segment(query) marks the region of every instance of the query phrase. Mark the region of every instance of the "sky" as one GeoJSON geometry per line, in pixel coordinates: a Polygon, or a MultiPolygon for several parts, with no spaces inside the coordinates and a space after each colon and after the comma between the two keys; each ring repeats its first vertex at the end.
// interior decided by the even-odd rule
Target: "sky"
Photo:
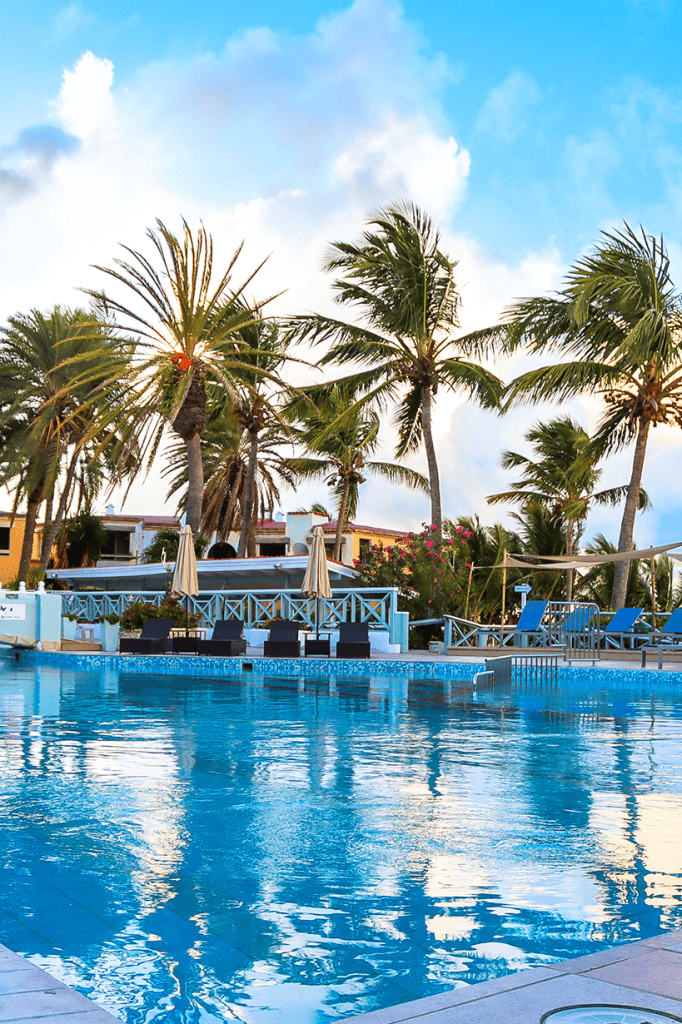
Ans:
{"type": "MultiPolygon", "coordinates": [[[[443,249],[457,262],[456,279],[462,300],[462,331],[496,322],[513,299],[556,290],[571,263],[624,220],[666,238],[676,282],[682,282],[682,77],[679,60],[682,5],[664,0],[586,0],[549,4],[544,0],[336,0],[222,0],[95,0],[62,4],[47,0],[4,0],[0,20],[0,324],[16,312],[85,303],[80,287],[103,287],[104,279],[92,264],[111,265],[122,244],[144,250],[146,229],[159,217],[173,228],[203,220],[214,238],[218,263],[246,241],[237,266],[243,278],[267,255],[268,261],[251,286],[258,298],[281,291],[272,313],[332,312],[329,281],[319,270],[330,241],[355,241],[372,211],[397,199],[415,201],[429,213],[441,231],[443,249]]],[[[595,401],[514,410],[503,419],[447,394],[439,394],[435,425],[446,515],[479,514],[484,524],[505,517],[502,507],[488,508],[484,496],[507,487],[511,479],[498,465],[502,449],[529,451],[522,435],[536,420],[568,411],[592,430],[600,417],[595,401]]],[[[638,544],[682,540],[679,528],[682,431],[661,427],[653,433],[643,479],[654,505],[636,524],[638,544]]],[[[429,517],[426,498],[370,479],[362,488],[357,521],[412,530],[429,517]]],[[[146,481],[135,484],[124,507],[130,513],[170,511],[158,466],[146,481]]],[[[624,451],[604,465],[603,486],[626,483],[632,452],[624,451]]],[[[328,497],[322,484],[283,494],[284,511],[328,497]]],[[[617,539],[618,511],[593,512],[587,530],[617,539]]],[[[520,356],[495,368],[505,380],[530,365],[520,356]]],[[[390,459],[393,431],[387,423],[380,458],[390,459]]]]}

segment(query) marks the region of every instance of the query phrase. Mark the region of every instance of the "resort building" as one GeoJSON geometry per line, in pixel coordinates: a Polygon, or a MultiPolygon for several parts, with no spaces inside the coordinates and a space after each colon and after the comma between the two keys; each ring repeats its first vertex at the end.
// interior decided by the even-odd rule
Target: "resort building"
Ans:
{"type": "MultiPolygon", "coordinates": [[[[285,515],[281,514],[274,519],[263,520],[256,525],[256,553],[258,557],[273,557],[306,555],[312,540],[312,532],[315,527],[321,526],[325,537],[325,546],[328,558],[333,558],[337,523],[311,512],[290,512],[285,515]]],[[[391,547],[405,532],[383,528],[355,524],[348,522],[343,530],[340,563],[351,566],[357,560],[362,562],[369,552],[371,546],[391,547]]],[[[235,548],[238,538],[236,534],[228,539],[235,548]]]]}
{"type": "MultiPolygon", "coordinates": [[[[180,520],[174,516],[136,515],[115,514],[112,506],[109,506],[102,518],[107,534],[107,539],[97,566],[111,566],[137,564],[140,560],[142,554],[152,541],[156,533],[162,529],[180,530],[180,520]]],[[[38,524],[36,531],[36,540],[34,544],[34,558],[41,545],[43,524],[38,524]]]]}

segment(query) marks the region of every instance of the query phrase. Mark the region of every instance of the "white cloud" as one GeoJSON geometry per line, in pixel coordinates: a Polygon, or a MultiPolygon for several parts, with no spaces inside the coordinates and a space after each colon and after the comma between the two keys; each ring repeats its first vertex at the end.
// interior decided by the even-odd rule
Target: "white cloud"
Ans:
{"type": "Polygon", "coordinates": [[[98,58],[88,50],[79,60],[73,71],[65,70],[63,77],[63,82],[58,101],[54,105],[57,116],[67,130],[82,139],[86,139],[95,132],[115,127],[114,101],[111,92],[113,80],[114,67],[110,60],[98,58]]]}
{"type": "Polygon", "coordinates": [[[357,188],[362,186],[363,180],[369,179],[385,193],[397,195],[409,195],[420,205],[437,214],[456,211],[462,201],[470,168],[470,154],[465,150],[460,151],[454,138],[442,139],[429,130],[421,130],[415,125],[389,118],[384,129],[359,135],[348,150],[341,153],[335,162],[335,169],[342,179],[357,188]]]}
{"type": "Polygon", "coordinates": [[[502,83],[491,90],[479,115],[477,126],[480,130],[491,134],[506,142],[511,142],[528,127],[530,109],[540,101],[540,91],[535,81],[530,77],[519,71],[514,71],[502,83]]]}

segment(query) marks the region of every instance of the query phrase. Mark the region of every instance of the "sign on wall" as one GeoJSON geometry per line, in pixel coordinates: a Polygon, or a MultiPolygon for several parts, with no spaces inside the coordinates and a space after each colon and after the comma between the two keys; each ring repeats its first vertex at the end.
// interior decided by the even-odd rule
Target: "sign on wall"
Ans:
{"type": "Polygon", "coordinates": [[[26,616],[26,605],[22,602],[13,602],[0,602],[0,621],[15,620],[25,620],[26,616]]]}

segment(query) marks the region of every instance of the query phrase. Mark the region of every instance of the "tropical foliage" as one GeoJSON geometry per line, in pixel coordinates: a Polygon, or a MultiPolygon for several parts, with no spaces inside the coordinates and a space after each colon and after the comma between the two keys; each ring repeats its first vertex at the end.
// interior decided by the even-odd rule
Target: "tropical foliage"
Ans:
{"type": "MultiPolygon", "coordinates": [[[[427,216],[413,204],[396,203],[382,210],[372,219],[358,244],[334,242],[323,269],[337,275],[332,285],[336,301],[357,311],[356,324],[316,314],[291,318],[288,327],[295,336],[315,344],[331,343],[318,365],[360,366],[351,374],[352,388],[363,395],[361,401],[379,404],[394,403],[397,432],[396,455],[400,457],[417,450],[423,444],[427,460],[431,500],[431,523],[440,528],[442,521],[441,487],[432,426],[433,406],[438,390],[450,390],[490,408],[497,406],[500,382],[494,374],[470,358],[481,353],[483,344],[474,336],[454,338],[459,325],[459,299],[454,280],[455,265],[440,248],[440,237],[427,216]]],[[[343,418],[337,417],[326,426],[330,435],[336,431],[343,418]]]]}
{"type": "Polygon", "coordinates": [[[348,521],[356,516],[360,485],[366,481],[365,474],[369,472],[413,489],[429,490],[428,480],[416,471],[402,465],[377,461],[370,458],[379,445],[380,420],[376,412],[354,402],[352,392],[340,385],[332,390],[323,389],[307,400],[298,400],[291,411],[297,410],[301,425],[294,431],[294,439],[303,449],[302,456],[290,458],[287,465],[301,480],[322,478],[330,488],[335,507],[336,529],[333,557],[337,562],[341,560],[342,535],[348,521]],[[336,422],[337,426],[332,434],[328,429],[329,422],[336,422]]]}
{"type": "Polygon", "coordinates": [[[200,531],[204,481],[201,439],[206,423],[206,376],[220,382],[229,393],[235,390],[235,382],[240,373],[254,374],[254,360],[244,362],[242,355],[249,346],[238,333],[258,315],[242,298],[262,263],[239,286],[233,285],[233,272],[243,246],[239,245],[223,274],[214,279],[212,238],[202,224],[194,233],[183,219],[183,237],[178,238],[158,219],[156,230],[147,230],[157,264],[143,254],[123,245],[129,259],[114,260],[114,268],[97,267],[133,294],[136,307],[101,292],[86,290],[102,310],[122,318],[122,326],[138,340],[136,356],[130,363],[125,379],[129,390],[129,425],[120,452],[124,456],[133,442],[154,456],[167,423],[185,444],[188,478],[186,505],[188,523],[196,534],[200,531]]]}
{"type": "MultiPolygon", "coordinates": [[[[606,408],[593,443],[601,455],[634,444],[632,469],[625,500],[617,550],[624,553],[632,549],[635,515],[640,503],[642,474],[650,428],[659,424],[682,425],[682,353],[680,347],[682,324],[682,299],[672,283],[669,260],[663,241],[625,226],[622,232],[603,233],[601,244],[575,264],[567,276],[564,288],[555,296],[527,299],[510,308],[501,332],[510,351],[524,345],[530,352],[552,352],[564,358],[561,362],[527,372],[508,386],[506,404],[525,401],[562,401],[578,393],[590,392],[602,397],[606,408]]],[[[616,610],[626,601],[629,562],[619,562],[614,572],[612,603],[616,610]]]]}

